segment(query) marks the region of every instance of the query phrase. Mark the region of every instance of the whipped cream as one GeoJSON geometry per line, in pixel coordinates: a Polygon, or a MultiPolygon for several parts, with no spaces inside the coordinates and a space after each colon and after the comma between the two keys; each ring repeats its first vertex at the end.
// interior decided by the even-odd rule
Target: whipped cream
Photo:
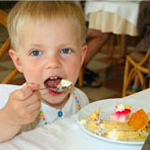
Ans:
{"type": "Polygon", "coordinates": [[[118,138],[117,134],[115,129],[113,130],[108,132],[108,137],[107,135],[108,138],[117,140],[118,138]]]}
{"type": "Polygon", "coordinates": [[[123,104],[118,104],[116,107],[116,111],[123,111],[125,108],[123,104]]]}
{"type": "Polygon", "coordinates": [[[68,80],[64,79],[63,78],[58,86],[60,88],[68,87],[72,85],[72,82],[68,80]]]}

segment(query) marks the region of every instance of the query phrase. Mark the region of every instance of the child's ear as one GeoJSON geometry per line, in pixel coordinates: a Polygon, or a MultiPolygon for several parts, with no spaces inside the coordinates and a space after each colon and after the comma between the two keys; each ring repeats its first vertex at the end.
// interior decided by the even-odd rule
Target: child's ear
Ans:
{"type": "Polygon", "coordinates": [[[87,50],[88,49],[87,45],[85,45],[82,47],[81,60],[81,67],[83,63],[86,56],[87,50]]]}
{"type": "Polygon", "coordinates": [[[9,54],[15,66],[19,72],[22,72],[22,68],[19,57],[18,58],[18,54],[15,50],[11,49],[9,50],[9,54]]]}

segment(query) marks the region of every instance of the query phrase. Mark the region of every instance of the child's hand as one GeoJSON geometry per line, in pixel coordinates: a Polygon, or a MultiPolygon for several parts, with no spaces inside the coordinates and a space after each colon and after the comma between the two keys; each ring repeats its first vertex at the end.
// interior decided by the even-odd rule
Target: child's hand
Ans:
{"type": "Polygon", "coordinates": [[[5,108],[7,115],[7,116],[10,120],[10,124],[18,126],[24,125],[29,123],[33,122],[38,115],[39,113],[41,103],[40,98],[41,98],[40,95],[39,91],[37,91],[35,90],[39,88],[39,85],[35,84],[28,84],[23,88],[15,91],[11,93],[7,104],[5,108]]]}

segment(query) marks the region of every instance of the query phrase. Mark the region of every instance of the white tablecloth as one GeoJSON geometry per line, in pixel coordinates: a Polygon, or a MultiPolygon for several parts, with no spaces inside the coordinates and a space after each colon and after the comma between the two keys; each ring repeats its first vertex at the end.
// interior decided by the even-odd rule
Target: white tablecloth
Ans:
{"type": "Polygon", "coordinates": [[[85,8],[85,14],[87,17],[88,19],[88,15],[93,12],[104,11],[118,14],[119,15],[123,18],[127,20],[133,24],[136,25],[137,21],[138,12],[139,8],[139,3],[140,1],[135,2],[127,1],[122,2],[120,1],[110,1],[106,2],[104,1],[94,2],[90,2],[90,1],[86,3],[85,8]]]}
{"type": "Polygon", "coordinates": [[[126,38],[125,35],[136,36],[138,36],[137,26],[137,22],[139,9],[139,4],[141,0],[134,1],[130,0],[110,1],[112,0],[108,1],[101,0],[96,2],[90,1],[86,2],[85,9],[85,15],[87,19],[89,22],[89,28],[94,29],[100,30],[105,33],[111,33],[119,35],[121,35],[121,38],[120,45],[122,53],[122,57],[125,57],[126,52],[127,48],[126,38]]]}
{"type": "Polygon", "coordinates": [[[117,144],[109,142],[106,142],[99,139],[93,137],[89,135],[80,129],[76,122],[76,116],[73,116],[73,117],[62,120],[50,125],[45,126],[22,134],[10,141],[2,144],[0,144],[0,150],[139,150],[141,149],[141,145],[137,145],[133,146],[129,145],[117,144]]]}
{"type": "MultiPolygon", "coordinates": [[[[104,141],[91,136],[81,130],[76,121],[77,117],[77,115],[76,115],[69,118],[66,118],[62,120],[59,120],[54,123],[50,125],[47,125],[41,128],[38,128],[34,130],[27,132],[23,133],[11,140],[0,144],[0,150],[141,150],[142,145],[126,145],[113,143],[104,141]]],[[[150,89],[148,89],[133,95],[123,98],[122,100],[128,101],[132,98],[136,99],[138,104],[138,101],[142,101],[146,103],[146,104],[150,103],[150,89]]]]}

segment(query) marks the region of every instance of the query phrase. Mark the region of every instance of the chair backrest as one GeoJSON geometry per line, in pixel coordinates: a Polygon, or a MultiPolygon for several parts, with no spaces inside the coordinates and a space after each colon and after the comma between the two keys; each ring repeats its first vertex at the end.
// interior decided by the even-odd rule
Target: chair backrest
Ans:
{"type": "Polygon", "coordinates": [[[6,27],[6,23],[7,13],[3,12],[5,11],[0,10],[0,23],[4,26],[6,27]]]}
{"type": "MultiPolygon", "coordinates": [[[[10,38],[8,38],[4,43],[0,49],[0,59],[4,53],[9,49],[10,43],[10,38]]],[[[0,24],[5,27],[6,27],[6,23],[7,13],[3,12],[5,11],[0,10],[0,24]]]]}
{"type": "MultiPolygon", "coordinates": [[[[8,37],[5,42],[4,42],[0,48],[0,59],[2,59],[2,58],[7,51],[7,54],[10,46],[10,44],[11,42],[9,37],[8,37]]],[[[3,83],[7,83],[11,80],[16,76],[18,72],[17,69],[12,70],[7,76],[6,74],[5,78],[0,82],[3,83]]],[[[0,11],[0,24],[6,28],[7,28],[7,24],[6,21],[7,17],[7,13],[1,10],[0,11]]]]}
{"type": "Polygon", "coordinates": [[[126,61],[124,75],[123,91],[122,95],[123,97],[127,95],[129,95],[134,93],[136,93],[131,90],[129,90],[129,87],[135,77],[136,73],[138,76],[140,81],[139,81],[141,85],[141,90],[143,90],[147,88],[147,87],[146,83],[147,84],[145,80],[147,78],[149,83],[148,84],[149,89],[150,87],[150,45],[149,48],[147,52],[141,61],[137,62],[133,60],[131,56],[129,54],[126,58],[126,61]],[[145,74],[146,76],[143,75],[145,74]]]}

